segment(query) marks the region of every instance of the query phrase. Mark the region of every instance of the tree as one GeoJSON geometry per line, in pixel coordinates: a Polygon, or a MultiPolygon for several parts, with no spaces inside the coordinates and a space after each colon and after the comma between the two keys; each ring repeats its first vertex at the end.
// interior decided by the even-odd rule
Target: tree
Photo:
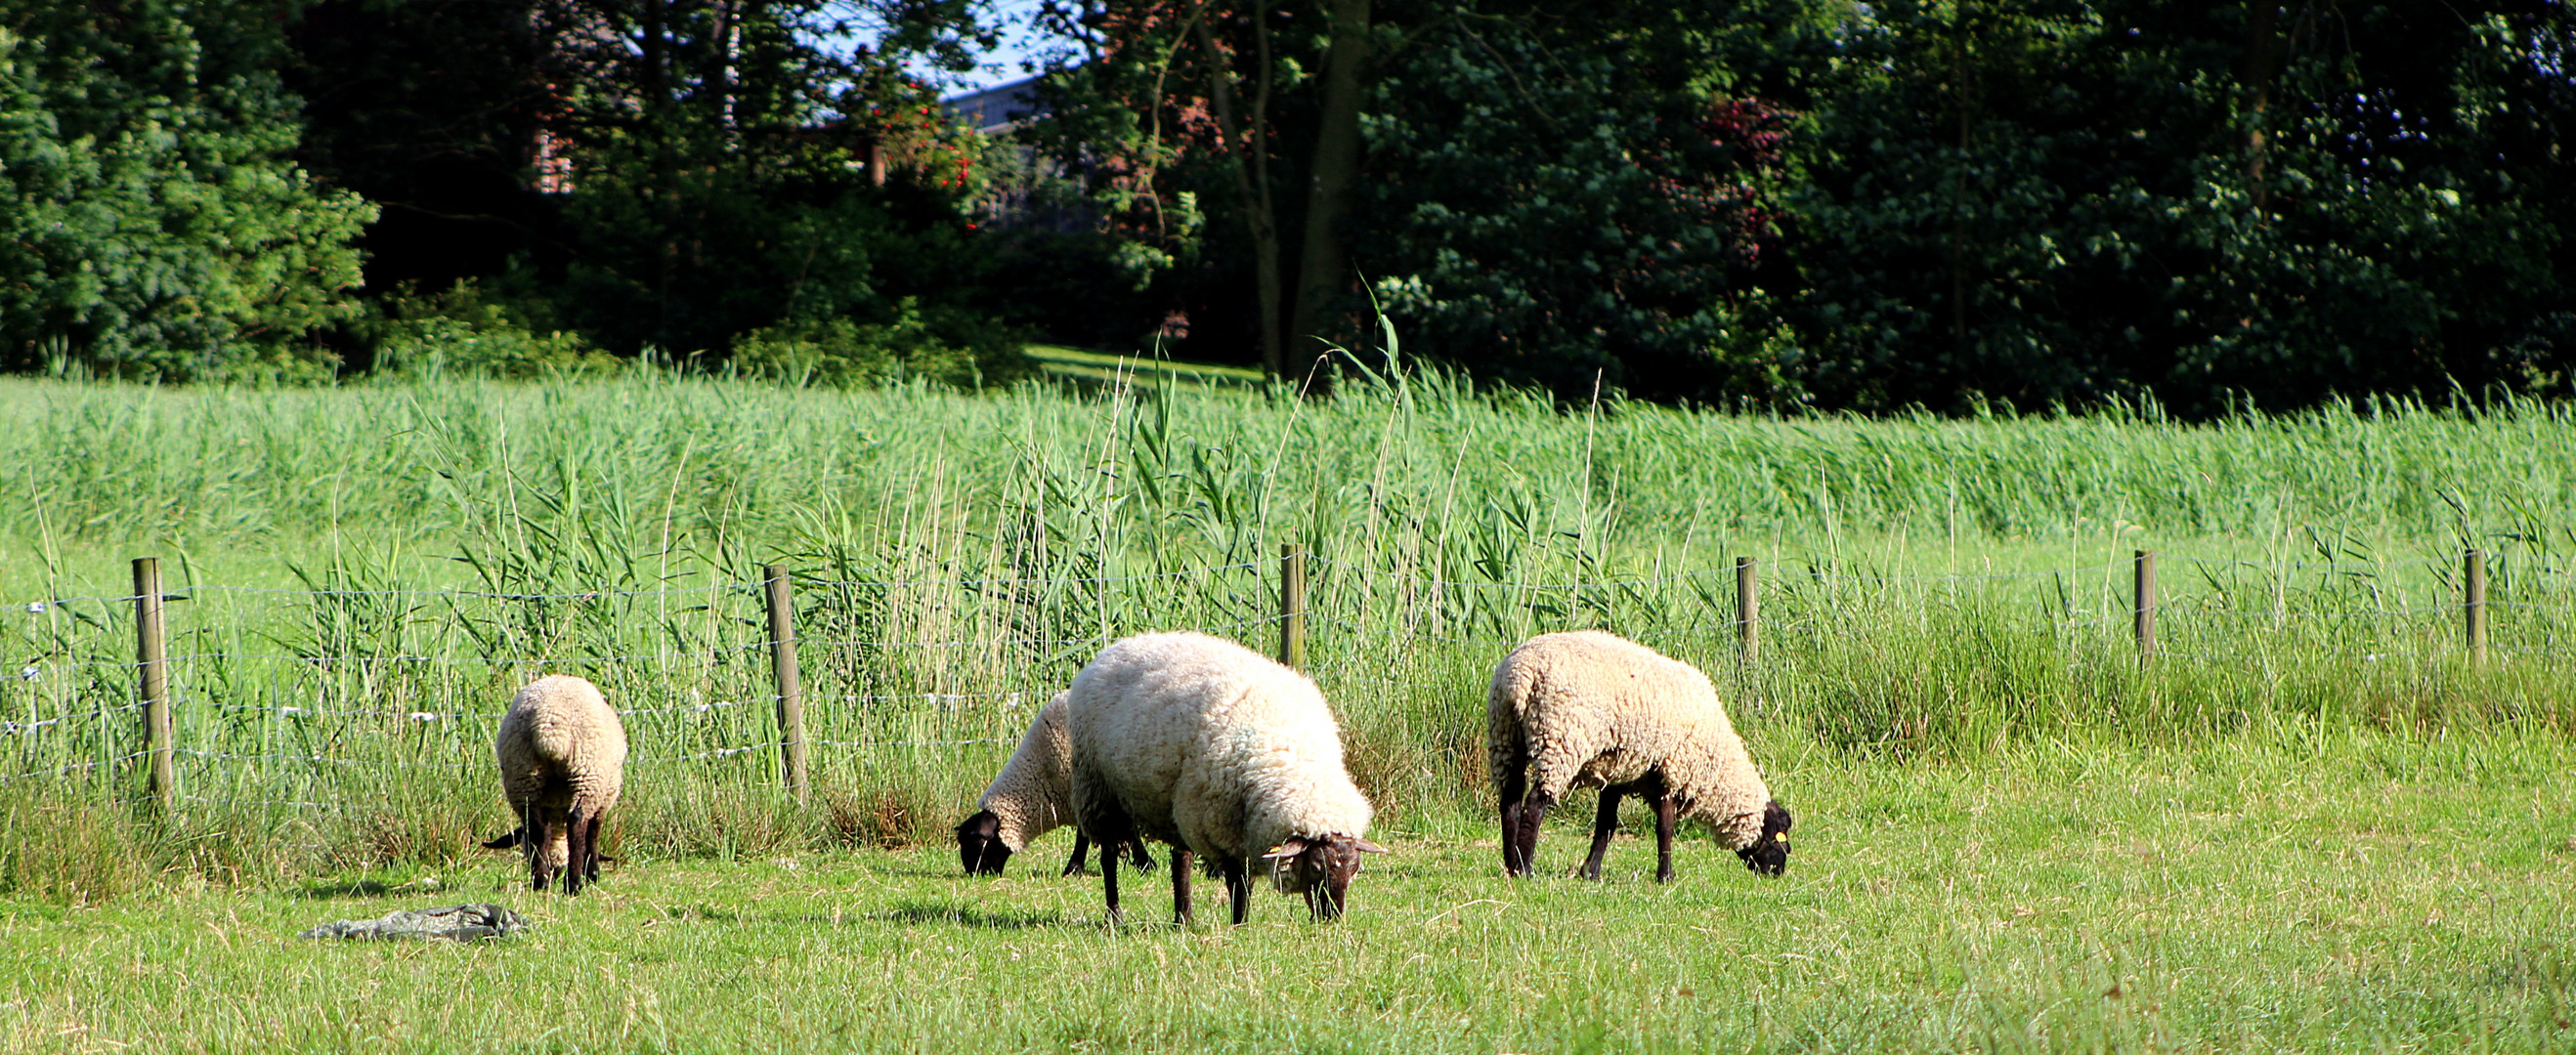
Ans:
{"type": "Polygon", "coordinates": [[[1170,291],[1194,319],[1252,317],[1240,331],[1272,368],[1300,374],[1319,337],[1356,348],[1373,330],[1370,313],[1381,306],[1405,329],[1408,349],[1490,376],[1583,392],[1598,378],[1657,394],[1720,398],[1748,383],[1769,394],[1778,371],[1756,366],[1779,326],[1755,285],[1772,231],[1759,199],[1783,174],[1777,140],[1790,111],[1769,96],[1799,91],[1794,72],[1823,48],[1821,5],[1795,2],[1569,9],[1529,4],[1402,5],[1332,0],[1311,5],[1108,4],[1058,9],[1058,25],[1080,35],[1083,52],[1056,72],[1055,149],[1068,164],[1087,169],[1129,237],[1181,257],[1163,219],[1185,202],[1224,202],[1194,254],[1204,273],[1170,291]]]}
{"type": "Polygon", "coordinates": [[[81,367],[118,376],[182,379],[327,369],[318,331],[355,313],[360,258],[351,243],[375,210],[353,194],[319,187],[289,159],[299,135],[292,101],[274,74],[283,48],[276,26],[284,7],[262,4],[194,6],[141,0],[116,7],[25,2],[0,4],[0,295],[0,366],[17,369],[81,367]]]}
{"type": "MultiPolygon", "coordinates": [[[[552,62],[564,100],[547,127],[564,143],[575,170],[563,207],[564,271],[542,279],[561,317],[621,352],[652,345],[671,352],[722,351],[741,333],[782,322],[846,317],[858,323],[893,324],[906,296],[934,331],[975,329],[983,258],[968,249],[971,224],[964,211],[978,142],[948,125],[930,86],[903,72],[905,54],[866,48],[845,56],[825,49],[839,9],[818,0],[584,0],[557,15],[552,62]]],[[[887,8],[887,39],[936,55],[956,48],[963,3],[887,8]],[[905,18],[928,26],[912,34],[905,18]]]]}
{"type": "Polygon", "coordinates": [[[1044,21],[1082,46],[1053,69],[1051,119],[1046,138],[1063,162],[1092,176],[1114,225],[1160,262],[1195,256],[1208,272],[1174,293],[1203,341],[1212,329],[1246,337],[1264,368],[1279,376],[1302,375],[1321,347],[1303,343],[1331,329],[1330,307],[1351,285],[1344,239],[1362,164],[1360,112],[1376,36],[1368,0],[1335,0],[1315,10],[1263,0],[1245,4],[1179,0],[1126,2],[1050,3],[1044,21]],[[1170,216],[1195,213],[1201,202],[1223,203],[1212,211],[1239,242],[1218,236],[1219,253],[1197,254],[1195,224],[1175,235],[1170,216]],[[1210,326],[1209,320],[1247,316],[1244,326],[1210,326]]]}
{"type": "Polygon", "coordinates": [[[302,10],[288,32],[294,55],[284,68],[285,86],[302,99],[306,130],[296,155],[304,167],[332,185],[359,192],[381,209],[362,239],[369,285],[381,293],[410,286],[433,293],[462,280],[500,275],[516,257],[534,263],[552,249],[556,197],[539,191],[537,167],[564,159],[549,156],[546,121],[559,115],[559,94],[548,61],[560,13],[538,0],[322,0],[302,10]]]}
{"type": "MultiPolygon", "coordinates": [[[[311,163],[387,204],[387,220],[370,235],[381,287],[411,282],[423,296],[392,305],[407,320],[425,310],[485,325],[571,331],[614,352],[724,357],[752,332],[774,328],[764,348],[834,346],[814,334],[940,334],[945,347],[974,346],[993,377],[1007,374],[1017,354],[977,301],[994,260],[973,248],[974,226],[962,207],[972,193],[979,144],[948,125],[932,87],[905,70],[916,63],[959,68],[991,42],[967,0],[327,0],[300,23],[297,87],[312,99],[311,163]],[[854,51],[833,42],[872,39],[854,51]]],[[[852,353],[875,362],[888,349],[852,353]]]]}
{"type": "Polygon", "coordinates": [[[1846,34],[1850,53],[1797,138],[1798,321],[1817,398],[1834,405],[1966,407],[1982,399],[2029,407],[2151,396],[2187,413],[2216,413],[2238,398],[2288,408],[2343,394],[2522,387],[2564,371],[2567,262],[2568,171],[2551,142],[2568,115],[2564,55],[2569,21],[2556,3],[2476,15],[2435,3],[2227,5],[2208,12],[2143,2],[1879,3],[1846,34]]]}
{"type": "Polygon", "coordinates": [[[1463,7],[1421,25],[1375,89],[1368,119],[1372,173],[1360,212],[1367,232],[1354,253],[1375,281],[1379,300],[1405,333],[1405,347],[1493,379],[1542,384],[1577,400],[1600,388],[1725,404],[1778,401],[1795,395],[1777,304],[1795,285],[1783,262],[1782,198],[1794,182],[1788,136],[1810,101],[1809,80],[1828,52],[1832,7],[1801,2],[1463,7]]]}

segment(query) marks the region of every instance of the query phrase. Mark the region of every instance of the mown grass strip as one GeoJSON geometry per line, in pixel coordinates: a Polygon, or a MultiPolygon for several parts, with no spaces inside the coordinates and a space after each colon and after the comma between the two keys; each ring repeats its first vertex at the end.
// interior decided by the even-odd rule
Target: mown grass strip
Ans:
{"type": "Polygon", "coordinates": [[[1104,353],[1050,345],[1027,345],[1023,352],[1039,362],[1050,376],[1111,383],[1197,382],[1210,387],[1251,387],[1267,382],[1264,373],[1250,368],[1183,362],[1154,357],[1104,353]]]}
{"type": "Polygon", "coordinates": [[[1250,927],[1170,928],[1166,879],[1129,873],[1129,928],[1102,928],[1098,877],[1056,878],[1067,834],[1039,843],[1001,880],[964,878],[945,850],[744,853],[724,859],[629,858],[578,900],[528,893],[509,854],[478,853],[442,866],[354,869],[287,884],[178,885],[155,897],[74,910],[0,900],[0,1047],[211,1050],[842,1050],[936,1047],[988,1050],[1817,1051],[2562,1051],[2575,1044],[2576,808],[2563,792],[2576,753],[2558,736],[2422,737],[2285,728],[2198,747],[2133,749],[2061,744],[2016,749],[1969,766],[1871,762],[1804,748],[1774,753],[1773,786],[1801,808],[1788,875],[1763,881],[1702,837],[1679,848],[1679,880],[1653,885],[1651,840],[1621,838],[1599,885],[1562,877],[1582,854],[1587,803],[1570,803],[1540,846],[1541,880],[1503,880],[1486,817],[1447,814],[1381,833],[1396,851],[1359,877],[1345,921],[1317,926],[1294,899],[1259,888],[1250,927]],[[511,904],[537,921],[527,937],[469,947],[312,943],[291,935],[322,921],[485,899],[511,904]]]}

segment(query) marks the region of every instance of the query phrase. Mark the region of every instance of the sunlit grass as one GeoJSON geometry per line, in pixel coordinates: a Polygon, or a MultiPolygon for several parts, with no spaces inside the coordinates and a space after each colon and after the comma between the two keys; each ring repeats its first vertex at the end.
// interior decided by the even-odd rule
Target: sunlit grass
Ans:
{"type": "MultiPolygon", "coordinates": [[[[1345,921],[1316,926],[1292,898],[1258,890],[1252,926],[1102,928],[1098,878],[1055,878],[1067,835],[1044,841],[1002,880],[965,879],[941,847],[902,852],[782,850],[721,860],[634,855],[579,900],[524,893],[508,854],[316,875],[297,883],[177,884],[163,896],[80,909],[0,900],[0,1046],[25,1050],[852,1050],[856,1049],[1556,1051],[2566,1050],[2576,973],[2567,951],[2576,936],[2576,811],[2564,783],[2576,754],[2556,735],[2413,736],[2280,728],[2189,747],[2020,746],[1968,765],[1867,761],[1791,741],[1770,750],[1774,786],[1801,809],[1789,874],[1766,882],[1699,835],[1682,849],[1677,883],[1651,884],[1651,843],[1621,839],[1598,886],[1560,877],[1580,857],[1582,801],[1547,832],[1538,882],[1504,881],[1482,817],[1447,813],[1380,833],[1398,851],[1359,877],[1345,921]],[[502,900],[536,919],[526,937],[473,947],[317,945],[292,936],[313,923],[466,900],[502,900]]],[[[1166,888],[1159,874],[1125,883],[1132,920],[1166,919],[1166,888]]]]}
{"type": "Polygon", "coordinates": [[[2068,418],[1773,419],[1470,391],[1444,378],[1346,383],[1328,401],[1257,387],[804,390],[649,372],[546,383],[382,382],[331,389],[173,389],[0,380],[0,602],[0,793],[39,836],[62,810],[133,798],[139,746],[126,559],[159,555],[170,591],[182,809],[165,827],[91,816],[101,839],[150,847],[150,869],[33,870],[0,886],[74,901],[137,888],[137,875],[277,876],[404,862],[444,866],[499,816],[487,767],[492,724],[513,686],[543,669],[589,674],[626,710],[638,753],[626,838],[651,855],[746,856],[936,839],[972,799],[1040,703],[1111,636],[1193,626],[1270,647],[1281,543],[1310,549],[1310,667],[1344,717],[1354,771],[1393,825],[1484,808],[1481,687],[1505,649],[1533,632],[1592,625],[1632,635],[1708,668],[1760,737],[1872,759],[1966,763],[2021,744],[2221,744],[2259,728],[2564,732],[2576,690],[2567,662],[2576,437],[2556,405],[2516,405],[2474,415],[2387,404],[2189,426],[2147,412],[2068,418]],[[812,810],[782,801],[759,579],[772,562],[794,571],[817,796],[812,810]],[[2482,667],[2461,648],[2458,552],[2490,549],[2494,653],[2482,667]],[[2130,553],[2163,552],[2162,659],[2142,669],[2130,638],[2130,553]],[[1735,661],[1734,557],[1761,561],[1764,616],[1760,662],[1735,661]]]}

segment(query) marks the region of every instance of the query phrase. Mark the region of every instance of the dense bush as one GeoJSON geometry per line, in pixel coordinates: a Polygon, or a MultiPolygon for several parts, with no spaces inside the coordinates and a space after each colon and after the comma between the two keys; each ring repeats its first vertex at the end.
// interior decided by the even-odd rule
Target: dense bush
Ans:
{"type": "Polygon", "coordinates": [[[382,301],[383,318],[369,328],[374,370],[393,374],[524,379],[605,372],[616,368],[621,361],[601,350],[580,333],[546,324],[545,305],[514,304],[487,296],[470,280],[440,294],[420,296],[405,288],[382,301]]]}
{"type": "Polygon", "coordinates": [[[991,35],[965,0],[492,0],[288,0],[71,6],[0,0],[0,369],[175,379],[306,379],[382,365],[520,375],[639,355],[838,385],[896,376],[975,386],[1018,375],[1017,335],[1305,373],[1329,344],[1365,345],[1384,311],[1411,354],[1484,381],[1735,406],[1963,411],[2152,402],[2190,416],[2386,392],[2424,399],[2563,392],[2576,377],[2576,151],[2576,19],[2563,0],[2174,5],[2135,0],[1692,0],[1567,8],[1516,0],[1331,0],[1311,5],[1094,0],[1043,7],[1066,47],[1023,131],[991,143],[949,119],[923,69],[960,70],[991,35]]]}
{"type": "MultiPolygon", "coordinates": [[[[2095,405],[2147,397],[2196,416],[2242,401],[2293,407],[2361,393],[2562,392],[2571,378],[2576,156],[2561,143],[2576,124],[2576,20],[2562,0],[2178,5],[2130,0],[1777,1],[1574,7],[1506,2],[1359,4],[1372,23],[1362,188],[1341,227],[1351,266],[1407,335],[1406,349],[1489,379],[1539,383],[1578,399],[1600,382],[1659,399],[1857,408],[2095,405]]],[[[1202,319],[1245,319],[1263,298],[1304,302],[1293,267],[1262,269],[1265,254],[1294,262],[1308,237],[1332,32],[1312,9],[1135,0],[1082,5],[1062,20],[1087,60],[1059,72],[1056,148],[1115,209],[1112,229],[1146,249],[1179,243],[1160,221],[1187,194],[1211,204],[1209,224],[1189,240],[1199,282],[1168,282],[1166,301],[1202,319]]],[[[1369,302],[1351,290],[1325,330],[1364,337],[1369,302]]],[[[1229,336],[1234,359],[1249,359],[1253,341],[1229,336]]]]}
{"type": "Polygon", "coordinates": [[[899,300],[895,316],[890,322],[861,324],[844,317],[794,321],[753,330],[736,341],[732,362],[746,372],[796,383],[848,386],[906,380],[927,380],[969,389],[1004,383],[1028,375],[1033,369],[1010,330],[974,313],[938,308],[924,309],[916,297],[899,300]]]}
{"type": "Polygon", "coordinates": [[[281,40],[268,4],[188,6],[153,0],[115,6],[0,0],[0,367],[173,379],[326,376],[329,357],[318,331],[356,315],[361,259],[351,243],[377,210],[354,193],[319,187],[288,158],[299,136],[294,101],[278,84],[281,40]]]}

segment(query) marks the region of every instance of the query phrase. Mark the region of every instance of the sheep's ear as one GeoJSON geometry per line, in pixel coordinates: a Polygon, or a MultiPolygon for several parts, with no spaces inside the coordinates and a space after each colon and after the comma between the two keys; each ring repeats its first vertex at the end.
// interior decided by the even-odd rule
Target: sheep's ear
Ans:
{"type": "Polygon", "coordinates": [[[481,844],[485,849],[507,849],[515,847],[521,844],[525,829],[521,827],[512,830],[492,840],[481,844]]]}
{"type": "Polygon", "coordinates": [[[1354,838],[1353,843],[1355,849],[1365,853],[1391,854],[1390,850],[1363,838],[1354,838]]]}
{"type": "Polygon", "coordinates": [[[1307,848],[1307,842],[1302,838],[1290,838],[1261,856],[1266,860],[1276,860],[1293,857],[1303,853],[1307,848]]]}

